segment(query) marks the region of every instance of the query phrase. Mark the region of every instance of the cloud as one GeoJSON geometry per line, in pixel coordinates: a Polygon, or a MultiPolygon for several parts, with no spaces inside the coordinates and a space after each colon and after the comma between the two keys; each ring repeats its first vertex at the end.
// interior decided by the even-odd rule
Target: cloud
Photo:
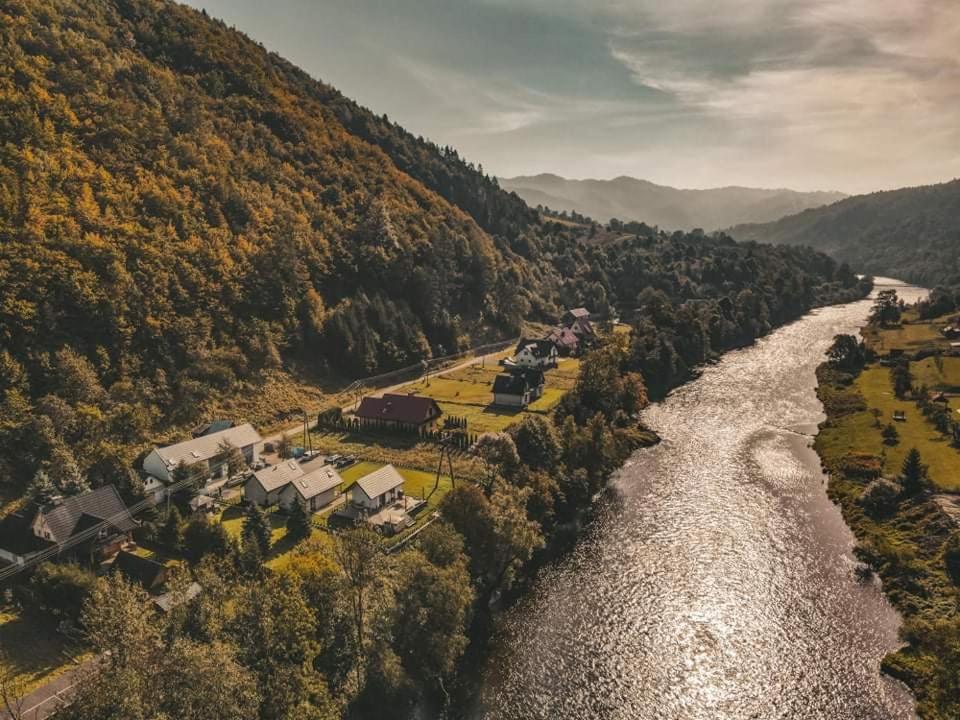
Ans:
{"type": "Polygon", "coordinates": [[[956,0],[483,0],[325,0],[284,0],[284,13],[254,0],[203,0],[209,11],[232,22],[347,94],[441,144],[454,144],[463,155],[502,175],[550,172],[577,177],[628,174],[678,186],[741,184],[858,191],[949,179],[960,172],[960,3],[956,0]]]}

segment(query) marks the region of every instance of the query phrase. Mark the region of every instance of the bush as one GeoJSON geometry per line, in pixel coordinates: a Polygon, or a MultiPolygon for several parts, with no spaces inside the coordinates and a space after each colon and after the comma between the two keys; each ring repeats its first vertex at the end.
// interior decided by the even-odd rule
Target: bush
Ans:
{"type": "Polygon", "coordinates": [[[900,483],[884,478],[879,478],[869,483],[860,497],[859,502],[866,513],[872,517],[877,518],[889,514],[896,508],[897,500],[903,491],[900,483]]]}
{"type": "Polygon", "coordinates": [[[30,581],[29,590],[32,601],[28,606],[45,612],[60,620],[67,620],[74,624],[78,624],[84,603],[96,585],[96,576],[92,571],[73,564],[62,564],[44,563],[37,568],[30,581]]]}
{"type": "Polygon", "coordinates": [[[944,548],[944,565],[947,573],[954,583],[960,585],[960,532],[954,532],[946,542],[944,548]]]}
{"type": "Polygon", "coordinates": [[[223,525],[217,522],[212,522],[202,515],[195,515],[186,525],[183,532],[183,554],[190,564],[195,565],[206,555],[211,554],[222,558],[228,556],[234,547],[232,542],[223,525]]]}

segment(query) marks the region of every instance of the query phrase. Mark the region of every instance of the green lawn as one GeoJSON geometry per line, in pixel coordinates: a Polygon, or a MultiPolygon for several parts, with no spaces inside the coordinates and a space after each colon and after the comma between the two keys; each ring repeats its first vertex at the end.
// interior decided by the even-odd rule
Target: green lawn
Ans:
{"type": "Polygon", "coordinates": [[[937,366],[935,358],[927,358],[921,361],[911,363],[911,371],[914,377],[914,381],[917,386],[926,385],[929,389],[951,393],[960,393],[960,357],[941,357],[942,372],[937,366]]]}
{"type": "MultiPolygon", "coordinates": [[[[436,473],[402,467],[395,467],[404,479],[404,493],[409,496],[424,497],[432,491],[436,483],[436,473]]],[[[339,472],[344,481],[344,492],[360,478],[382,468],[387,463],[361,462],[339,472]]],[[[450,487],[450,479],[448,475],[442,473],[437,491],[430,499],[430,504],[436,504],[450,487]]]]}
{"type": "MultiPolygon", "coordinates": [[[[418,527],[430,517],[452,485],[449,475],[441,474],[438,482],[436,473],[403,467],[395,467],[404,479],[404,492],[407,496],[426,499],[428,505],[417,514],[413,525],[397,535],[388,539],[390,543],[396,542],[404,536],[418,527]]],[[[344,481],[344,492],[360,478],[383,467],[386,463],[364,461],[345,469],[340,474],[344,481]]],[[[315,514],[315,520],[325,524],[335,512],[335,508],[330,507],[315,514]]]]}
{"type": "Polygon", "coordinates": [[[946,351],[950,349],[949,341],[939,331],[948,324],[948,316],[922,321],[917,319],[915,310],[903,313],[901,326],[891,328],[878,328],[874,326],[866,326],[861,332],[868,345],[878,353],[885,354],[893,350],[899,350],[911,353],[922,350],[939,349],[946,351]]]}
{"type": "Polygon", "coordinates": [[[74,666],[71,660],[75,648],[64,636],[55,631],[53,623],[36,619],[10,608],[4,608],[0,613],[0,648],[3,652],[2,662],[4,669],[11,668],[15,671],[15,681],[22,684],[23,693],[29,693],[74,666]]]}
{"type": "MultiPolygon", "coordinates": [[[[238,538],[241,536],[244,519],[244,509],[238,505],[225,509],[218,517],[230,536],[238,538]]],[[[272,527],[271,544],[276,545],[286,536],[286,515],[279,512],[268,512],[267,515],[272,527]]]]}
{"type": "Polygon", "coordinates": [[[824,457],[839,457],[851,452],[866,453],[884,457],[884,473],[893,475],[899,472],[903,459],[910,448],[915,447],[920,451],[924,463],[929,466],[929,475],[939,487],[951,490],[960,489],[960,454],[923,416],[911,400],[897,400],[892,391],[889,369],[874,365],[864,370],[855,382],[866,401],[868,410],[839,418],[833,426],[823,428],[816,442],[824,457]],[[899,443],[894,446],[883,445],[881,428],[891,422],[894,409],[906,412],[907,421],[894,423],[899,433],[899,443]],[[869,411],[872,407],[882,410],[881,426],[877,427],[873,416],[869,411]]]}

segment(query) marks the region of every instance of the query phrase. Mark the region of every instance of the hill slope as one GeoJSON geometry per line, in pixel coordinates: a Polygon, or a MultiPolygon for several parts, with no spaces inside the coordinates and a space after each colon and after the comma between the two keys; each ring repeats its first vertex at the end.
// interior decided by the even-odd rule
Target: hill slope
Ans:
{"type": "MultiPolygon", "coordinates": [[[[262,395],[266,377],[341,381],[412,364],[492,339],[515,336],[522,320],[552,320],[564,306],[633,310],[645,288],[657,288],[659,304],[699,303],[678,314],[708,334],[715,350],[745,341],[821,302],[859,292],[848,271],[809,249],[734,245],[729,239],[629,230],[624,242],[595,248],[582,241],[590,226],[548,221],[458,156],[376,116],[234,30],[200,12],[163,0],[0,0],[0,360],[0,482],[25,480],[42,467],[62,488],[125,478],[134,454],[222,405],[249,407],[262,395]]],[[[668,343],[653,328],[637,364],[664,388],[705,354],[703,342],[690,343],[686,330],[668,343]]],[[[276,415],[304,403],[297,396],[276,415]]]]}
{"type": "Polygon", "coordinates": [[[642,221],[652,225],[689,230],[696,228],[711,230],[748,222],[766,222],[807,208],[820,206],[843,198],[844,194],[833,192],[799,192],[782,189],[762,189],[731,187],[701,190],[679,189],[629,177],[619,177],[612,180],[570,180],[550,174],[502,179],[501,186],[515,192],[532,206],[542,205],[556,211],[574,211],[605,222],[612,218],[642,221]]]}
{"type": "Polygon", "coordinates": [[[902,189],[851,197],[826,207],[813,209],[766,224],[736,226],[731,232],[737,239],[784,244],[804,244],[829,253],[860,271],[896,277],[923,285],[958,284],[960,278],[960,179],[942,184],[902,189]]]}

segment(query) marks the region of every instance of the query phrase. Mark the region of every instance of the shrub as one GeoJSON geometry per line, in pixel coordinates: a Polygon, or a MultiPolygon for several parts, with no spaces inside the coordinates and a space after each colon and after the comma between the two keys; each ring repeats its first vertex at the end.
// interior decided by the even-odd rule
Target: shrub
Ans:
{"type": "Polygon", "coordinates": [[[954,583],[960,585],[960,532],[955,532],[947,540],[944,547],[944,565],[947,573],[954,583]]]}
{"type": "Polygon", "coordinates": [[[895,509],[898,498],[902,492],[902,488],[899,483],[885,478],[878,478],[869,483],[860,497],[859,502],[866,513],[872,517],[877,518],[889,514],[895,509]]]}
{"type": "Polygon", "coordinates": [[[36,570],[31,579],[29,588],[33,603],[33,607],[47,613],[60,620],[67,620],[74,624],[78,624],[84,603],[96,585],[96,576],[92,571],[73,564],[62,564],[44,563],[36,570]]]}

